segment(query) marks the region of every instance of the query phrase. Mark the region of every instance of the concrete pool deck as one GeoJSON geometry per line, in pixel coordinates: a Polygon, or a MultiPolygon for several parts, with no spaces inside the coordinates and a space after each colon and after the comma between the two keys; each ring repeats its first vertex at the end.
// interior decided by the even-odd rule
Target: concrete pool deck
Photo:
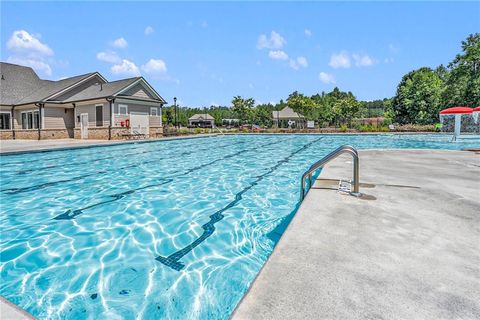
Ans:
{"type": "Polygon", "coordinates": [[[0,296],[0,319],[5,320],[30,320],[35,319],[34,317],[27,312],[23,310],[3,297],[4,296],[0,296]]]}
{"type": "Polygon", "coordinates": [[[306,198],[265,265],[232,316],[233,320],[246,319],[480,319],[480,154],[464,151],[432,150],[373,150],[360,152],[360,191],[366,195],[360,198],[340,194],[331,188],[335,183],[328,179],[351,178],[352,162],[348,156],[340,157],[327,166],[306,198]]]}

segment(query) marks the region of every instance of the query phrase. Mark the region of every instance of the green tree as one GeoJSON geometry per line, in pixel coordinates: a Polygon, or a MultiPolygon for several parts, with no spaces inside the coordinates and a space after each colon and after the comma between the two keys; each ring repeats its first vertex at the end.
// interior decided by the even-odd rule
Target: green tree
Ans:
{"type": "Polygon", "coordinates": [[[240,96],[235,96],[232,101],[232,111],[237,115],[241,122],[247,121],[253,125],[254,111],[252,110],[255,104],[255,100],[252,98],[245,99],[240,96]]]}
{"type": "Polygon", "coordinates": [[[312,115],[316,106],[314,101],[311,98],[304,95],[296,91],[289,95],[287,99],[287,105],[294,111],[301,114],[307,118],[312,118],[312,115]]]}
{"type": "Polygon", "coordinates": [[[431,124],[437,122],[439,112],[442,106],[441,99],[444,89],[444,83],[438,74],[430,68],[425,67],[410,72],[403,77],[397,88],[397,91],[392,103],[395,116],[395,121],[402,124],[408,123],[427,124],[431,124]]]}
{"type": "Polygon", "coordinates": [[[462,53],[457,55],[453,61],[449,64],[450,72],[446,84],[446,88],[443,97],[445,107],[450,107],[458,105],[474,107],[480,105],[480,33],[476,33],[468,36],[466,40],[462,42],[462,53]]]}
{"type": "Polygon", "coordinates": [[[341,98],[337,98],[333,105],[333,111],[335,115],[338,122],[343,125],[347,124],[351,126],[352,119],[359,116],[361,112],[362,104],[356,100],[356,98],[352,95],[348,95],[341,98]]]}

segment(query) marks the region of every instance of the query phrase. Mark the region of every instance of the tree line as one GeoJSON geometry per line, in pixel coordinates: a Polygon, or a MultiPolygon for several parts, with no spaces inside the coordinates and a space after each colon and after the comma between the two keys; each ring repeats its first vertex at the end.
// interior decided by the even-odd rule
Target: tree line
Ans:
{"type": "MultiPolygon", "coordinates": [[[[345,92],[336,87],[331,92],[322,92],[309,96],[296,91],[290,94],[286,99],[274,104],[256,104],[254,98],[233,97],[232,101],[230,106],[211,106],[207,108],[178,108],[178,122],[183,125],[188,125],[188,118],[195,114],[207,113],[214,117],[216,126],[222,125],[222,119],[239,119],[241,123],[255,124],[268,127],[273,125],[272,112],[280,110],[287,106],[311,120],[315,121],[319,127],[338,126],[352,126],[353,119],[368,117],[384,117],[385,124],[393,123],[406,124],[433,124],[438,122],[438,114],[441,109],[454,106],[468,106],[472,107],[480,105],[480,32],[468,36],[461,44],[462,51],[446,67],[441,65],[434,69],[423,67],[409,72],[403,76],[398,86],[394,97],[371,101],[359,101],[352,92],[345,92]]],[[[174,106],[164,107],[163,114],[164,123],[171,124],[175,123],[174,106]]]]}

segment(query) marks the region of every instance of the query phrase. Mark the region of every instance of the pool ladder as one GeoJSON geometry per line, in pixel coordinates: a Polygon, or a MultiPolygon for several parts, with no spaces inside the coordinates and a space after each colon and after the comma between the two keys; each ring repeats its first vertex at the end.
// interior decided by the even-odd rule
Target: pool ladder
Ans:
{"type": "Polygon", "coordinates": [[[326,156],[312,165],[302,176],[301,183],[301,188],[300,201],[304,201],[303,200],[306,194],[306,181],[308,177],[309,187],[310,189],[313,183],[312,180],[312,174],[317,170],[324,167],[327,163],[333,160],[339,156],[346,153],[352,155],[353,159],[353,181],[350,183],[353,184],[353,191],[350,192],[351,195],[359,197],[361,194],[359,191],[359,158],[357,150],[353,147],[349,145],[343,145],[338,148],[330,153],[326,156]]]}

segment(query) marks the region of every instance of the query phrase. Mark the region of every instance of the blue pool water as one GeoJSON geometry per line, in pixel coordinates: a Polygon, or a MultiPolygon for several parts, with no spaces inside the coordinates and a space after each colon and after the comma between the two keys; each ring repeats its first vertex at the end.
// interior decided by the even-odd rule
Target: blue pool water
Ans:
{"type": "Polygon", "coordinates": [[[447,135],[240,135],[236,136],[211,137],[4,156],[0,156],[0,228],[1,274],[0,294],[41,319],[227,319],[270,254],[297,207],[299,198],[299,178],[311,164],[342,144],[350,144],[360,149],[400,148],[455,149],[480,146],[474,141],[452,143],[447,135]]]}

